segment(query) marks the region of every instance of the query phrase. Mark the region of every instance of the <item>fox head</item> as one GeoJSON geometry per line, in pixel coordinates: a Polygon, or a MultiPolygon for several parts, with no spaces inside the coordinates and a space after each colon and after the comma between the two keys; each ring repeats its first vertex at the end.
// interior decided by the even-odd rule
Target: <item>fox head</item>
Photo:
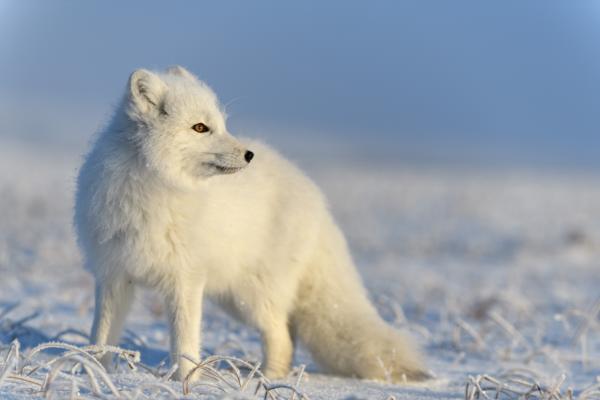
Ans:
{"type": "Polygon", "coordinates": [[[226,118],[214,93],[208,86],[182,67],[175,66],[160,74],[143,69],[137,70],[130,75],[125,107],[127,116],[135,126],[130,137],[145,166],[169,183],[179,187],[191,188],[212,175],[235,173],[248,165],[255,155],[232,136],[226,129],[226,118]]]}

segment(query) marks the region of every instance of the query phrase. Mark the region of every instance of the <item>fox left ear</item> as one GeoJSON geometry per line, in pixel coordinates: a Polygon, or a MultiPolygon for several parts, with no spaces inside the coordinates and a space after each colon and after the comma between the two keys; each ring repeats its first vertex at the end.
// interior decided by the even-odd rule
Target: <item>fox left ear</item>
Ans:
{"type": "Polygon", "coordinates": [[[191,80],[196,81],[198,80],[196,76],[183,67],[178,65],[174,65],[176,66],[172,66],[167,69],[167,73],[178,76],[186,78],[191,80]]]}
{"type": "Polygon", "coordinates": [[[160,100],[166,91],[166,85],[159,76],[145,69],[140,69],[133,72],[129,81],[131,103],[142,113],[146,113],[157,107],[160,102],[160,100]]]}

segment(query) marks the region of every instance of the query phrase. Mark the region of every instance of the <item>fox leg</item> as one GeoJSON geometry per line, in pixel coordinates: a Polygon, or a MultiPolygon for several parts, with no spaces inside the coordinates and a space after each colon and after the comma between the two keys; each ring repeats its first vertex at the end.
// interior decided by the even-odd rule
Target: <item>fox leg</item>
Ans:
{"type": "Polygon", "coordinates": [[[263,346],[264,373],[269,379],[283,378],[288,374],[293,356],[293,344],[288,325],[287,318],[282,314],[277,317],[271,318],[268,322],[258,327],[261,331],[263,346]]]}
{"type": "MultiPolygon", "coordinates": [[[[184,356],[190,357],[198,363],[200,360],[200,352],[202,304],[203,291],[201,286],[197,287],[189,287],[192,285],[186,284],[187,285],[176,286],[165,296],[168,319],[170,330],[170,343],[172,363],[177,363],[179,367],[175,375],[175,379],[180,380],[184,380],[196,365],[184,356]]],[[[191,380],[196,380],[199,374],[194,374],[191,380]]]]}
{"type": "MultiPolygon", "coordinates": [[[[134,297],[134,286],[128,279],[122,277],[105,282],[101,282],[97,279],[95,293],[95,309],[94,318],[91,335],[91,343],[97,345],[118,345],[124,322],[134,297]]],[[[100,360],[106,369],[110,366],[112,359],[112,354],[107,353],[102,356],[100,360]]]]}

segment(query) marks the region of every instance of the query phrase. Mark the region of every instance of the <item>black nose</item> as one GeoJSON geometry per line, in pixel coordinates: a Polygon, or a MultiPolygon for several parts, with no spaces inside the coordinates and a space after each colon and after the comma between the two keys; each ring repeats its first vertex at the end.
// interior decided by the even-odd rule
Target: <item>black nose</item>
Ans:
{"type": "Polygon", "coordinates": [[[246,151],[244,155],[245,160],[249,163],[253,158],[254,154],[252,151],[246,151]]]}

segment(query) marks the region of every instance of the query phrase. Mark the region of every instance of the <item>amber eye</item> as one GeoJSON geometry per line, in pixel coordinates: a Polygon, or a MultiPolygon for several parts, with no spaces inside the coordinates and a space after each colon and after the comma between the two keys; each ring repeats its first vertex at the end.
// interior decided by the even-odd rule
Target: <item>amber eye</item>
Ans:
{"type": "Polygon", "coordinates": [[[209,131],[210,130],[208,126],[207,126],[203,123],[198,123],[194,125],[193,124],[192,129],[195,131],[199,133],[204,133],[209,131]]]}

